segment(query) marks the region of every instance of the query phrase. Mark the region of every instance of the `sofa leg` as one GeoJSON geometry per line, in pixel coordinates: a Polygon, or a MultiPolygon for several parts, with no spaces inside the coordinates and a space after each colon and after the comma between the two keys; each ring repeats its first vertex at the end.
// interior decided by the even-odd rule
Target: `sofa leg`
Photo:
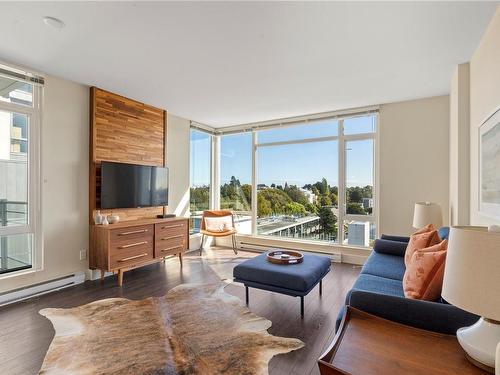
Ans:
{"type": "Polygon", "coordinates": [[[322,296],[322,280],[320,280],[319,287],[319,295],[322,296]]]}
{"type": "Polygon", "coordinates": [[[305,318],[304,317],[304,297],[302,296],[300,297],[301,303],[300,301],[301,305],[301,319],[305,318]]]}
{"type": "Polygon", "coordinates": [[[250,305],[249,304],[249,290],[248,286],[245,285],[245,289],[246,297],[245,295],[246,301],[246,306],[250,305]]]}

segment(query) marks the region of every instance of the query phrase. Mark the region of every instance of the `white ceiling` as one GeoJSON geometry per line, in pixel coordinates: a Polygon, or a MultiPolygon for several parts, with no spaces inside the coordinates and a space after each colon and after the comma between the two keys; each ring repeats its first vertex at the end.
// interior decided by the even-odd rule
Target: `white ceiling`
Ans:
{"type": "Polygon", "coordinates": [[[455,66],[470,59],[498,3],[461,2],[381,3],[376,2],[296,3],[243,2],[229,3],[70,3],[56,2],[52,3],[0,3],[2,18],[0,25],[0,59],[24,65],[40,71],[89,85],[94,85],[166,109],[175,114],[217,127],[444,94],[448,93],[451,75],[455,66]],[[58,17],[66,23],[65,29],[47,27],[42,21],[43,16],[58,17]]]}

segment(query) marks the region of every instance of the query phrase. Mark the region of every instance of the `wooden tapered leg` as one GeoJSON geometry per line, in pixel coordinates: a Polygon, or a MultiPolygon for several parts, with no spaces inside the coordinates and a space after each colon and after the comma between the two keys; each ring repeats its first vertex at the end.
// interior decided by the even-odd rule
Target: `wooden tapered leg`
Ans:
{"type": "Polygon", "coordinates": [[[248,286],[245,285],[246,297],[246,304],[248,307],[249,303],[249,290],[248,286]]]}
{"type": "Polygon", "coordinates": [[[236,245],[237,245],[236,239],[234,235],[232,235],[232,241],[233,251],[235,254],[236,256],[238,253],[236,245]]]}
{"type": "Polygon", "coordinates": [[[123,282],[123,272],[124,274],[123,270],[119,269],[118,274],[118,285],[121,286],[122,286],[123,282]]]}
{"type": "Polygon", "coordinates": [[[322,296],[322,280],[320,280],[319,287],[319,295],[322,296]]]}
{"type": "Polygon", "coordinates": [[[100,272],[100,277],[101,281],[103,281],[105,276],[105,270],[101,269],[100,272]]]}
{"type": "Polygon", "coordinates": [[[202,235],[201,242],[199,252],[200,250],[200,257],[202,254],[203,248],[203,244],[205,235],[203,233],[202,235]]]}
{"type": "Polygon", "coordinates": [[[179,253],[179,259],[181,268],[183,265],[183,254],[181,253],[179,253]]]}

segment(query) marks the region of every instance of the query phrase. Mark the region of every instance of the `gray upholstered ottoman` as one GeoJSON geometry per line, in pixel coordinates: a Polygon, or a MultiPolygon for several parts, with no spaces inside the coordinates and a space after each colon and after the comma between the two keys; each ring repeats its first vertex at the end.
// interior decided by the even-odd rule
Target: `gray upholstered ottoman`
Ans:
{"type": "Polygon", "coordinates": [[[331,262],[328,257],[308,254],[304,254],[303,262],[298,264],[284,265],[271,263],[267,261],[267,254],[265,253],[241,263],[233,269],[233,280],[245,284],[246,294],[246,303],[249,304],[249,299],[248,288],[251,287],[301,298],[301,317],[304,317],[304,298],[319,282],[319,291],[321,296],[322,290],[322,279],[330,270],[331,262]]]}

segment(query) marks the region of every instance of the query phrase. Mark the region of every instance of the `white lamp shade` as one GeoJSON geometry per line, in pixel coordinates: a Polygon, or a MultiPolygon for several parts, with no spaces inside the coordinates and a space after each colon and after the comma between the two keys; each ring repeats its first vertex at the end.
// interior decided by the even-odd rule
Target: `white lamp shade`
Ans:
{"type": "Polygon", "coordinates": [[[413,228],[420,228],[424,227],[429,224],[433,224],[436,229],[442,226],[443,223],[441,207],[438,203],[424,202],[415,203],[413,223],[413,228]]]}
{"type": "Polygon", "coordinates": [[[448,302],[467,311],[493,320],[500,321],[500,233],[489,231],[487,227],[456,226],[450,230],[442,293],[442,297],[448,302]]]}

